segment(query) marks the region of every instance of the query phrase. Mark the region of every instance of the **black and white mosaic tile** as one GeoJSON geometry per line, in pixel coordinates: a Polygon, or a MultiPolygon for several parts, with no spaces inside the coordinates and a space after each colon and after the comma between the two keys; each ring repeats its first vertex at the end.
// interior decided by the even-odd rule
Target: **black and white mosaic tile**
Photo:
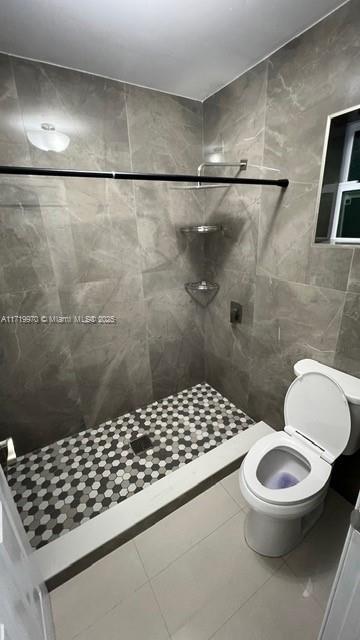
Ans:
{"type": "Polygon", "coordinates": [[[20,514],[33,548],[39,548],[136,493],[160,478],[209,451],[253,424],[252,420],[208,384],[199,384],[194,387],[102,424],[98,428],[85,431],[19,458],[15,466],[10,469],[9,482],[20,514]],[[142,435],[149,435],[152,447],[136,455],[131,444],[142,435]]]}

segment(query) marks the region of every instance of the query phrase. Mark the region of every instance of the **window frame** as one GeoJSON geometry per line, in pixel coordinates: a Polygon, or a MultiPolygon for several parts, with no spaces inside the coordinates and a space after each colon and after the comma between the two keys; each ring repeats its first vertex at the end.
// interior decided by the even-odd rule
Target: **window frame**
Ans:
{"type": "MultiPolygon", "coordinates": [[[[360,238],[349,238],[337,236],[337,231],[339,222],[343,193],[346,191],[360,191],[360,184],[359,180],[348,181],[354,141],[355,133],[360,130],[360,120],[355,122],[349,123],[346,129],[343,157],[340,173],[340,181],[337,187],[336,196],[333,207],[331,230],[329,241],[333,244],[360,244],[360,238]]],[[[327,189],[328,193],[332,189],[327,189]]]]}

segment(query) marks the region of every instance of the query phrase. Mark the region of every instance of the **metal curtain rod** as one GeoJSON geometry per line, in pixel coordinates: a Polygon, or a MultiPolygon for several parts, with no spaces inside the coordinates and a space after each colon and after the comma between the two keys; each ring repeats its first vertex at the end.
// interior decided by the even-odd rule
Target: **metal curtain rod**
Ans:
{"type": "MultiPolygon", "coordinates": [[[[198,175],[155,173],[117,172],[110,171],[104,172],[70,170],[17,166],[0,166],[0,174],[17,175],[49,176],[68,177],[101,178],[143,181],[198,182],[199,180],[198,175]]],[[[243,184],[256,185],[270,185],[286,188],[290,182],[286,179],[271,180],[250,178],[201,176],[200,180],[203,183],[243,184]]]]}

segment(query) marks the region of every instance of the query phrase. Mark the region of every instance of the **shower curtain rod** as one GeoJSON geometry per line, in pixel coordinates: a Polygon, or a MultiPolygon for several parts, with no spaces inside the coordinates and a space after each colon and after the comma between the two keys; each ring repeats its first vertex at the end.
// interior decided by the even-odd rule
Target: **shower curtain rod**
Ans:
{"type": "Polygon", "coordinates": [[[247,178],[229,177],[201,176],[199,181],[199,175],[156,173],[120,172],[111,171],[103,172],[45,168],[18,166],[0,166],[0,174],[67,177],[98,178],[118,179],[122,180],[183,182],[235,184],[263,185],[276,186],[283,188],[287,187],[289,183],[289,179],[277,179],[279,180],[247,178]]]}

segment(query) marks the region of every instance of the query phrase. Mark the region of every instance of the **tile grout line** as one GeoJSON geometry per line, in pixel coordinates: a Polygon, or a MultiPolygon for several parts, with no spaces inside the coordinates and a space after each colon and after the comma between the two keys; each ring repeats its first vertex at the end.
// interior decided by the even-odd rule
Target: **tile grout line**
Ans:
{"type": "Polygon", "coordinates": [[[166,620],[159,602],[155,591],[153,586],[151,580],[149,580],[149,584],[151,591],[153,595],[158,608],[159,612],[164,624],[169,640],[171,640],[171,634],[166,620]]]}
{"type": "Polygon", "coordinates": [[[271,272],[263,267],[258,265],[257,270],[256,276],[259,277],[266,278],[301,287],[311,287],[315,289],[329,290],[344,294],[349,293],[349,291],[328,286],[324,286],[316,284],[306,283],[308,282],[302,282],[298,280],[289,280],[284,277],[272,274],[271,272]]]}
{"type": "Polygon", "coordinates": [[[202,538],[190,546],[184,551],[179,555],[171,561],[163,568],[158,572],[149,578],[150,581],[154,580],[154,579],[159,577],[163,572],[167,570],[176,562],[183,557],[190,551],[197,547],[201,543],[217,531],[223,526],[228,523],[234,518],[239,515],[242,511],[239,507],[238,511],[230,516],[220,524],[202,538]]]}
{"type": "Polygon", "coordinates": [[[354,246],[352,249],[352,254],[350,263],[349,268],[345,293],[349,292],[349,285],[351,281],[350,277],[352,272],[353,264],[355,257],[355,253],[356,249],[354,246]]]}
{"type": "Polygon", "coordinates": [[[147,578],[147,582],[148,582],[152,579],[151,578],[146,568],[140,552],[136,543],[137,536],[132,541],[136,550],[137,555],[144,570],[144,572],[147,578]]]}
{"type": "MultiPolygon", "coordinates": [[[[74,635],[69,640],[75,640],[87,631],[100,621],[102,620],[117,608],[123,604],[128,599],[132,597],[142,588],[149,583],[149,579],[144,582],[128,593],[108,610],[102,612],[100,616],[95,619],[91,624],[85,627],[80,631],[74,635]]],[[[62,639],[60,636],[59,640],[67,640],[69,639],[62,639]]]]}
{"type": "MultiPolygon", "coordinates": [[[[229,490],[227,488],[223,483],[224,480],[232,474],[230,474],[224,478],[219,482],[228,495],[233,501],[241,511],[244,511],[246,507],[246,504],[242,505],[240,505],[237,501],[231,494],[229,490]]],[[[239,490],[240,492],[240,487],[239,490]]]]}
{"type": "Polygon", "coordinates": [[[151,579],[146,568],[139,550],[136,543],[136,537],[133,541],[136,552],[143,568],[145,574],[148,578],[147,582],[144,584],[148,584],[150,588],[158,608],[161,617],[165,626],[169,639],[170,640],[171,640],[171,636],[170,631],[168,627],[167,622],[162,611],[161,607],[159,602],[152,584],[151,579]]]}
{"type": "MultiPolygon", "coordinates": [[[[148,573],[146,569],[141,556],[134,539],[133,542],[136,552],[147,579],[142,583],[107,610],[102,612],[100,616],[95,619],[92,623],[82,629],[74,635],[72,635],[70,640],[75,640],[80,637],[86,632],[120,606],[145,586],[148,584],[152,592],[170,640],[172,637],[152,583],[152,578],[148,577],[148,573]]],[[[208,639],[209,640],[252,598],[256,594],[281,568],[285,564],[290,569],[293,574],[297,577],[284,560],[281,564],[256,590],[251,596],[245,600],[241,606],[222,623],[208,639]]],[[[191,549],[204,540],[210,536],[206,536],[203,539],[191,547],[191,549]]],[[[227,519],[223,524],[224,524],[239,514],[234,514],[231,518],[227,519]]],[[[176,559],[178,559],[187,553],[186,551],[176,559]]],[[[194,616],[200,609],[193,614],[194,616]]],[[[220,525],[215,531],[223,525],[220,525]]],[[[62,640],[61,635],[59,640],[62,640]]]]}
{"type": "Polygon", "coordinates": [[[251,595],[241,604],[236,611],[232,614],[215,630],[207,640],[211,640],[237,613],[260,591],[278,572],[284,565],[285,561],[283,560],[279,567],[275,570],[273,572],[251,595]]]}

